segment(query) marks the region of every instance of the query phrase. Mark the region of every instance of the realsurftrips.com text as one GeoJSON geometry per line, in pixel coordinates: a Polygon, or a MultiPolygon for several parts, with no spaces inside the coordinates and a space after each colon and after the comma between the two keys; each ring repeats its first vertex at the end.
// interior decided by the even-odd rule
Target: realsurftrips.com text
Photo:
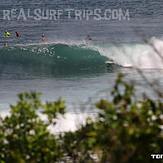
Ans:
{"type": "Polygon", "coordinates": [[[90,20],[94,20],[98,21],[103,20],[114,20],[121,21],[125,20],[129,21],[130,19],[130,14],[128,9],[121,9],[123,8],[115,9],[103,9],[105,10],[99,9],[88,10],[72,9],[55,10],[53,9],[38,9],[40,8],[34,9],[26,9],[22,8],[18,9],[12,8],[14,9],[6,10],[2,10],[3,20],[7,20],[10,21],[14,20],[19,21],[36,20],[37,21],[46,20],[50,20],[54,21],[62,19],[73,19],[78,21],[79,20],[86,20],[86,21],[90,20]]]}

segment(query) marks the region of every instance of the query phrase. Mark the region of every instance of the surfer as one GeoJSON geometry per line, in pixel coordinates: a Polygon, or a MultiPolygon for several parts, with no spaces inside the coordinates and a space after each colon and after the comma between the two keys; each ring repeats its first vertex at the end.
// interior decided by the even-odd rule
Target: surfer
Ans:
{"type": "MultiPolygon", "coordinates": [[[[11,35],[11,33],[7,31],[5,31],[4,34],[4,38],[6,39],[10,37],[11,35]]],[[[7,39],[4,43],[4,47],[7,47],[8,46],[7,39]]]]}
{"type": "Polygon", "coordinates": [[[21,37],[20,33],[19,32],[15,32],[17,38],[21,37]]]}
{"type": "Polygon", "coordinates": [[[47,40],[47,37],[46,39],[44,32],[41,37],[41,41],[44,42],[48,41],[47,40]]]}
{"type": "Polygon", "coordinates": [[[16,43],[18,44],[22,41],[20,40],[21,34],[20,33],[16,31],[15,34],[16,39],[17,37],[16,43]]]}
{"type": "Polygon", "coordinates": [[[90,35],[87,35],[85,39],[86,44],[91,43],[89,42],[93,41],[90,35]]]}
{"type": "Polygon", "coordinates": [[[92,39],[90,35],[87,35],[86,40],[88,41],[92,41],[92,39]]]}
{"type": "Polygon", "coordinates": [[[4,32],[4,37],[7,38],[9,38],[11,35],[11,33],[7,31],[4,32]]]}

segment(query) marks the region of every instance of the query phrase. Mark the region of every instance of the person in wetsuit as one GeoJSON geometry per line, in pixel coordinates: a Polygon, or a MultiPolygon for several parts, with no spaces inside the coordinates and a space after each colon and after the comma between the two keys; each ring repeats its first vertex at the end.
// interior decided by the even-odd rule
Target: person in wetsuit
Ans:
{"type": "Polygon", "coordinates": [[[19,32],[15,32],[17,38],[21,37],[20,33],[19,32]]]}
{"type": "Polygon", "coordinates": [[[5,40],[4,45],[4,47],[7,47],[8,46],[7,37],[8,39],[11,35],[11,33],[7,31],[5,31],[3,35],[4,35],[5,40]]]}

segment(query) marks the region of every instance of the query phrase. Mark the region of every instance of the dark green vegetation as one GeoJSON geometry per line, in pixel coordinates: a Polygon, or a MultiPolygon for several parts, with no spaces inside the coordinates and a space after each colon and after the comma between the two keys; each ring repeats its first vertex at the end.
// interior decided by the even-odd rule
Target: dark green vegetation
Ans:
{"type": "Polygon", "coordinates": [[[153,100],[145,97],[141,100],[136,100],[134,93],[134,85],[124,82],[122,74],[118,76],[112,92],[111,92],[113,99],[110,101],[102,99],[96,105],[99,111],[96,121],[89,119],[87,120],[87,124],[79,129],[75,132],[69,132],[61,135],[49,133],[48,125],[55,125],[55,121],[58,114],[64,114],[66,109],[64,101],[60,100],[53,102],[42,103],[40,99],[40,95],[36,93],[24,93],[19,95],[19,100],[16,105],[11,106],[10,115],[0,119],[0,163],[53,163],[57,162],[90,163],[138,163],[138,162],[147,163],[158,161],[152,159],[150,154],[163,152],[163,104],[161,100],[153,100]],[[42,120],[38,114],[39,113],[46,115],[47,119],[42,120]]]}

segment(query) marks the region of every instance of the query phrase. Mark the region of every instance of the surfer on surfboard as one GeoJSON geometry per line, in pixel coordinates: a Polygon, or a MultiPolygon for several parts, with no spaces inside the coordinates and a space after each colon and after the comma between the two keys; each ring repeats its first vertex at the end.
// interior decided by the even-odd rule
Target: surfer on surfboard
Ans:
{"type": "Polygon", "coordinates": [[[21,37],[20,33],[19,32],[15,32],[17,38],[21,37]]]}
{"type": "Polygon", "coordinates": [[[47,42],[47,36],[46,38],[44,32],[41,37],[41,41],[43,42],[47,42]]]}
{"type": "Polygon", "coordinates": [[[7,31],[5,31],[4,34],[4,38],[9,38],[11,35],[11,33],[7,31]]]}
{"type": "Polygon", "coordinates": [[[11,33],[7,31],[5,31],[3,35],[4,35],[5,40],[4,45],[4,47],[7,47],[8,46],[7,39],[8,38],[11,36],[11,33]]]}
{"type": "Polygon", "coordinates": [[[85,39],[86,44],[90,43],[89,42],[93,41],[90,35],[87,35],[85,39]]]}
{"type": "Polygon", "coordinates": [[[87,35],[86,40],[88,41],[92,41],[92,39],[90,35],[87,35]]]}

